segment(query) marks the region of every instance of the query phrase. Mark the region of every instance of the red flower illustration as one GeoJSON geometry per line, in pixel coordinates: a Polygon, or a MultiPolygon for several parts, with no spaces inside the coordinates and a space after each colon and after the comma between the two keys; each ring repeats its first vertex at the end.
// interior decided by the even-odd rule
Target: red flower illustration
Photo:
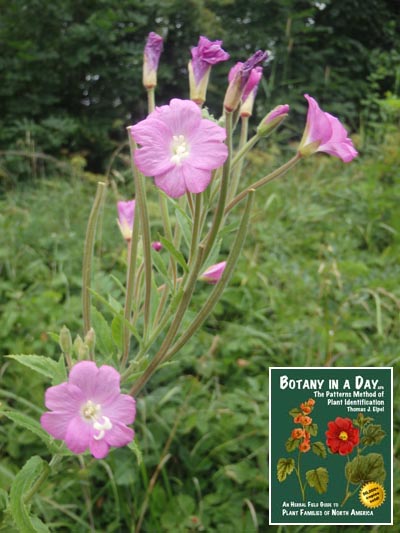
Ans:
{"type": "Polygon", "coordinates": [[[351,453],[353,449],[359,442],[359,430],[353,426],[352,421],[348,418],[337,417],[335,421],[328,422],[328,431],[325,432],[327,438],[326,443],[332,453],[338,453],[341,455],[347,455],[351,453]]]}

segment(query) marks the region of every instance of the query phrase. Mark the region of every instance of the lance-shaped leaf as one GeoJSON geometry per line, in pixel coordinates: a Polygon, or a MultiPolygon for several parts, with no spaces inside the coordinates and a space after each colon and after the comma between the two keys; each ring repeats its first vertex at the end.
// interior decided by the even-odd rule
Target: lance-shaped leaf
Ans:
{"type": "Polygon", "coordinates": [[[346,464],[345,471],[346,478],[352,483],[355,484],[363,483],[369,481],[374,481],[382,484],[386,476],[383,458],[381,454],[375,453],[371,453],[367,455],[355,457],[352,461],[346,464]]]}
{"type": "Polygon", "coordinates": [[[329,481],[329,477],[327,469],[322,467],[318,467],[317,469],[306,471],[306,479],[310,487],[314,488],[319,494],[323,494],[327,491],[328,481],[329,481]]]}
{"type": "Polygon", "coordinates": [[[39,457],[35,456],[30,458],[24,466],[16,476],[12,484],[10,492],[10,509],[14,520],[19,531],[26,533],[49,533],[49,529],[36,517],[31,516],[29,512],[29,506],[25,502],[34,483],[38,482],[41,478],[45,477],[49,469],[48,464],[39,457]]]}
{"type": "Polygon", "coordinates": [[[295,463],[294,459],[290,458],[281,458],[278,460],[277,467],[277,476],[279,481],[281,482],[285,480],[287,476],[291,474],[293,472],[295,465],[295,463]]]}

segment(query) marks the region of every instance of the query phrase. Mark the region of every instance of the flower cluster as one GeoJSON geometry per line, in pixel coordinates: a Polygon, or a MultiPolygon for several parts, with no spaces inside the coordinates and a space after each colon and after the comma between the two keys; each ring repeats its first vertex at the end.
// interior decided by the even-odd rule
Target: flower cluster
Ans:
{"type": "Polygon", "coordinates": [[[298,441],[299,450],[304,453],[308,452],[311,448],[311,441],[310,427],[313,422],[312,418],[308,416],[312,411],[315,403],[315,399],[310,399],[300,404],[300,408],[301,412],[294,417],[293,422],[296,424],[301,424],[302,427],[293,429],[291,436],[292,439],[298,441]]]}

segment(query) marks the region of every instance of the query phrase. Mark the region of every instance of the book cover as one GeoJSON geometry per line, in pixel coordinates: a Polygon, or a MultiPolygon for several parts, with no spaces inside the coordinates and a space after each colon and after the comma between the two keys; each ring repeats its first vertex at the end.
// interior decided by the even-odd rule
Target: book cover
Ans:
{"type": "Polygon", "coordinates": [[[286,368],[276,367],[269,370],[269,417],[269,514],[271,525],[301,524],[393,524],[392,503],[392,424],[392,368],[314,367],[294,367],[286,368]]]}

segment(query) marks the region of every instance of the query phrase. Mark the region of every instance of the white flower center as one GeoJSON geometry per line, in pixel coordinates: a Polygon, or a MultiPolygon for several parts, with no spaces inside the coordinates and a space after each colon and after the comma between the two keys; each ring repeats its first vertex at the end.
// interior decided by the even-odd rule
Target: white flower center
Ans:
{"type": "Polygon", "coordinates": [[[171,150],[172,154],[171,158],[171,162],[179,166],[189,155],[189,147],[187,141],[183,135],[174,135],[171,146],[171,150]]]}
{"type": "Polygon", "coordinates": [[[101,415],[101,404],[96,404],[89,399],[81,408],[81,415],[85,421],[92,424],[94,429],[100,432],[96,435],[92,435],[95,440],[100,440],[104,438],[106,431],[112,429],[112,424],[110,420],[107,416],[101,415]]]}

